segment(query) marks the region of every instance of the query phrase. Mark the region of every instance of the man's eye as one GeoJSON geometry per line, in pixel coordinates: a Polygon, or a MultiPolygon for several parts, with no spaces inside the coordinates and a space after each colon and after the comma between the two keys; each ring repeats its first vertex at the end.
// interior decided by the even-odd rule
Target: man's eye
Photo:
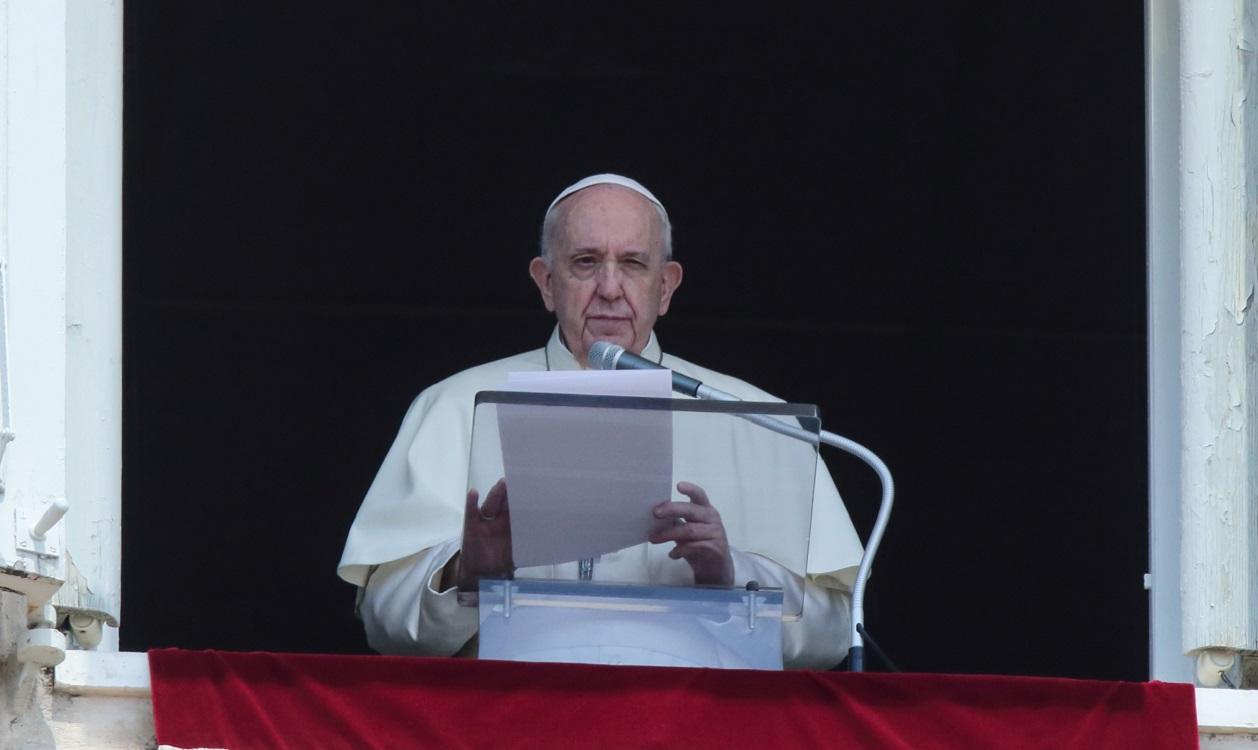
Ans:
{"type": "Polygon", "coordinates": [[[573,259],[572,263],[577,266],[586,267],[593,266],[596,262],[593,257],[586,256],[582,256],[573,259]]]}

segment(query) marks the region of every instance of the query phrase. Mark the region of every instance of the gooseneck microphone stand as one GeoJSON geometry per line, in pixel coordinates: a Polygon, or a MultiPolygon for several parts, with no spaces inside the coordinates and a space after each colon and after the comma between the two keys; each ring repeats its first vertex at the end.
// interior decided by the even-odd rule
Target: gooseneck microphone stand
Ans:
{"type": "MultiPolygon", "coordinates": [[[[849,670],[855,672],[864,672],[864,595],[872,564],[890,518],[894,496],[894,481],[886,464],[873,452],[856,442],[825,430],[814,433],[760,414],[746,414],[741,417],[773,431],[816,446],[825,444],[851,454],[872,468],[881,481],[882,493],[878,514],[860,562],[852,595],[851,644],[849,655],[849,670]]],[[[596,369],[668,369],[632,354],[617,345],[601,341],[595,343],[588,355],[589,364],[596,369]]],[[[737,397],[706,385],[690,377],[673,372],[674,390],[702,399],[724,401],[741,401],[737,397]]]]}

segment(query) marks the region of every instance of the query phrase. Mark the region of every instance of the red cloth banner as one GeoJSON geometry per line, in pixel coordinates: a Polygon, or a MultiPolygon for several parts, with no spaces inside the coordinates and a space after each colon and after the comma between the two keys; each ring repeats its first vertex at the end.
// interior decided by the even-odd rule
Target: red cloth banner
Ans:
{"type": "Polygon", "coordinates": [[[1185,750],[1198,747],[1194,690],[1190,685],[1009,677],[910,674],[785,672],[519,663],[450,659],[168,650],[149,652],[157,741],[180,748],[210,747],[236,750],[302,748],[550,748],[729,747],[918,749],[923,748],[1159,748],[1185,750]]]}

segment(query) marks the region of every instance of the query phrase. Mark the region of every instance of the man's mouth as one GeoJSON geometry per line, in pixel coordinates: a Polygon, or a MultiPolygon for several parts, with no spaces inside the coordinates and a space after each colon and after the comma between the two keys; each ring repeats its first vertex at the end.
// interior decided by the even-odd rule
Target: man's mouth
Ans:
{"type": "Polygon", "coordinates": [[[622,335],[626,333],[626,329],[631,327],[631,319],[626,317],[604,316],[589,316],[586,321],[586,329],[595,336],[601,336],[622,335]]]}

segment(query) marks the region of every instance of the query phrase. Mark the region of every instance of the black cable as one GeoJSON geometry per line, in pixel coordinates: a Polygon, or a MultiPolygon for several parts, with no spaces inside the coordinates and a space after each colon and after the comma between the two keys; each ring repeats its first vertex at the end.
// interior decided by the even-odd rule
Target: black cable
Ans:
{"type": "Polygon", "coordinates": [[[882,662],[893,672],[900,672],[901,670],[897,667],[869,634],[862,623],[858,623],[856,627],[858,632],[862,638],[865,645],[867,645],[882,662]]]}

